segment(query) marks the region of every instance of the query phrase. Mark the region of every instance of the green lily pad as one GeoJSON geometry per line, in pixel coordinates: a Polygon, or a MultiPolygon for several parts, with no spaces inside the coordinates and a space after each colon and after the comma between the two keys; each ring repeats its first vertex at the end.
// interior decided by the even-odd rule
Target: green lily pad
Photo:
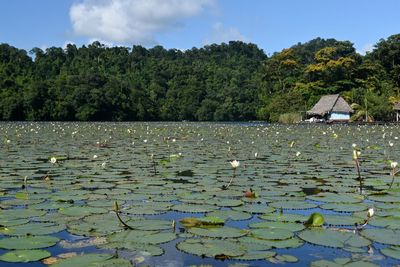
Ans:
{"type": "Polygon", "coordinates": [[[251,235],[256,238],[260,239],[275,240],[283,240],[288,239],[294,236],[293,232],[289,230],[285,229],[277,228],[263,228],[259,229],[256,229],[251,231],[251,235]]]}
{"type": "Polygon", "coordinates": [[[272,207],[279,209],[289,209],[293,210],[300,209],[309,209],[316,208],[317,206],[316,204],[310,203],[303,201],[282,201],[278,202],[275,202],[268,204],[272,207]]]}
{"type": "Polygon", "coordinates": [[[371,243],[370,241],[352,232],[348,232],[325,229],[315,228],[313,229],[305,230],[299,233],[299,237],[305,241],[313,244],[325,246],[330,247],[343,248],[348,246],[355,247],[362,247],[370,245],[371,243]]]}
{"type": "Polygon", "coordinates": [[[277,229],[275,228],[282,229],[286,229],[294,232],[303,230],[306,227],[302,224],[298,223],[282,222],[265,221],[261,222],[253,223],[249,224],[250,229],[251,228],[266,228],[277,229]]]}
{"type": "Polygon", "coordinates": [[[61,260],[55,264],[52,265],[52,267],[81,267],[94,266],[98,266],[108,260],[112,258],[114,256],[107,254],[96,254],[92,253],[90,254],[86,254],[66,259],[61,260]]]}
{"type": "Polygon", "coordinates": [[[391,245],[395,245],[399,246],[400,244],[400,230],[384,229],[365,229],[361,231],[361,235],[366,238],[379,243],[391,245]]]}
{"type": "Polygon", "coordinates": [[[241,211],[229,210],[217,210],[207,213],[208,217],[209,216],[221,218],[221,219],[226,221],[231,220],[235,221],[246,220],[250,219],[253,216],[249,213],[241,211]]]}
{"type": "Polygon", "coordinates": [[[301,246],[305,243],[303,241],[296,237],[291,238],[283,240],[272,240],[260,239],[253,237],[249,236],[245,236],[238,239],[240,242],[245,243],[256,244],[265,246],[267,248],[296,248],[301,246]]]}
{"type": "Polygon", "coordinates": [[[386,248],[384,248],[380,250],[383,255],[396,259],[400,260],[400,249],[394,249],[390,247],[386,248]]]}
{"type": "Polygon", "coordinates": [[[13,262],[25,263],[30,262],[38,261],[45,258],[50,257],[51,255],[48,251],[42,250],[15,250],[6,253],[0,256],[0,261],[13,262]]]}
{"type": "Polygon", "coordinates": [[[56,244],[59,240],[59,238],[51,236],[26,236],[24,237],[13,237],[0,239],[0,248],[7,249],[22,249],[20,250],[34,249],[50,247],[56,244]]]}
{"type": "Polygon", "coordinates": [[[178,249],[187,253],[192,254],[199,256],[212,257],[210,258],[221,257],[225,257],[229,258],[243,256],[246,252],[246,248],[238,242],[230,240],[203,239],[187,239],[177,244],[178,249]]]}
{"type": "Polygon", "coordinates": [[[211,228],[199,228],[193,227],[195,228],[190,228],[189,227],[188,232],[199,236],[215,238],[234,238],[244,236],[248,234],[248,231],[241,229],[229,227],[211,228]]]}
{"type": "Polygon", "coordinates": [[[152,231],[130,230],[126,230],[124,231],[113,234],[108,237],[111,242],[127,242],[147,244],[159,244],[168,242],[173,240],[177,238],[175,233],[164,232],[166,233],[161,233],[157,231],[152,231]]]}
{"type": "Polygon", "coordinates": [[[101,248],[106,249],[124,249],[138,252],[148,254],[152,256],[160,256],[164,254],[164,250],[160,247],[156,245],[145,244],[141,243],[131,242],[127,241],[129,242],[112,242],[102,245],[98,246],[101,248]]]}
{"type": "Polygon", "coordinates": [[[78,217],[82,217],[87,216],[93,214],[97,214],[104,213],[108,212],[108,210],[103,208],[96,207],[82,206],[71,206],[73,207],[61,208],[59,209],[59,213],[60,213],[67,216],[78,217]]]}
{"type": "Polygon", "coordinates": [[[0,229],[0,233],[7,235],[19,236],[26,235],[43,235],[55,233],[59,232],[65,229],[65,226],[51,223],[27,223],[29,224],[18,225],[0,229]]]}

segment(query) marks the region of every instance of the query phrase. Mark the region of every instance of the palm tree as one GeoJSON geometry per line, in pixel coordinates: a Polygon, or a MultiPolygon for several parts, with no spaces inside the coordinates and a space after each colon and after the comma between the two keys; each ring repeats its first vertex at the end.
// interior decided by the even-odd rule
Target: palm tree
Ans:
{"type": "Polygon", "coordinates": [[[373,122],[374,120],[373,116],[371,116],[368,112],[368,102],[366,98],[364,98],[364,105],[359,105],[361,104],[355,103],[351,104],[351,107],[355,112],[351,119],[353,121],[358,121],[363,120],[367,122],[373,122]]]}

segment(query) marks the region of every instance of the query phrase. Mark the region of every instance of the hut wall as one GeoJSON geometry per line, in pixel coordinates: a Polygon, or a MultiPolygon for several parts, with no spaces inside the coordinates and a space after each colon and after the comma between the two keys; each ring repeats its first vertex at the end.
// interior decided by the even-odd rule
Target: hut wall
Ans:
{"type": "Polygon", "coordinates": [[[339,120],[341,121],[346,120],[350,120],[350,114],[348,113],[342,113],[336,112],[332,112],[329,116],[329,120],[339,120]]]}

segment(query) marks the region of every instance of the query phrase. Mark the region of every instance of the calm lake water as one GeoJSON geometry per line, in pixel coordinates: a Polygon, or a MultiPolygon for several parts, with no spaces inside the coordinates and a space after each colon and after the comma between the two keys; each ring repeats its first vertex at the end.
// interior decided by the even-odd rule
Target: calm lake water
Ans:
{"type": "Polygon", "coordinates": [[[254,123],[51,123],[0,123],[0,266],[47,266],[42,258],[56,257],[54,266],[86,266],[91,262],[97,262],[97,266],[268,266],[279,264],[301,266],[391,266],[400,264],[400,179],[396,175],[393,182],[391,162],[400,160],[400,128],[396,125],[285,125],[254,123]],[[321,227],[306,228],[303,224],[313,212],[322,214],[326,223],[321,227]],[[204,222],[193,227],[185,227],[179,220],[189,217],[199,218],[204,222]],[[362,230],[353,232],[355,223],[365,223],[368,208],[373,208],[375,213],[362,230]],[[361,183],[357,178],[353,150],[360,151],[361,183]],[[134,230],[124,229],[113,210],[117,200],[120,218],[134,230]],[[223,219],[224,225],[216,226],[204,225],[223,219]],[[255,198],[245,197],[245,191],[251,190],[256,194],[255,198]],[[232,160],[238,160],[241,165],[234,170],[231,165],[232,160]]]}

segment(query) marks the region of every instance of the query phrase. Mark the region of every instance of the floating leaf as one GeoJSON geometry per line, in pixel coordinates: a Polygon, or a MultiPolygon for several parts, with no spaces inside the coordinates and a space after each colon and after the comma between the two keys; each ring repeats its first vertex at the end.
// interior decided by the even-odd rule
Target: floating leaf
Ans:
{"type": "Polygon", "coordinates": [[[42,250],[15,250],[6,253],[0,256],[0,261],[13,262],[18,262],[23,263],[37,261],[51,256],[51,255],[48,251],[42,250]]]}
{"type": "Polygon", "coordinates": [[[210,258],[220,257],[224,256],[226,258],[230,258],[242,256],[246,253],[246,247],[237,242],[230,240],[201,239],[187,239],[177,244],[177,248],[187,253],[192,254],[199,256],[212,257],[210,258]]]}
{"type": "Polygon", "coordinates": [[[56,244],[59,240],[59,238],[51,236],[26,236],[24,237],[13,237],[0,239],[0,248],[7,249],[22,249],[20,250],[34,249],[50,247],[56,244]]]}
{"type": "Polygon", "coordinates": [[[400,230],[382,229],[365,229],[361,231],[361,235],[366,238],[379,243],[391,245],[395,245],[399,246],[400,244],[400,230]]]}
{"type": "Polygon", "coordinates": [[[356,247],[362,247],[367,246],[371,244],[368,240],[352,232],[337,231],[333,230],[325,229],[315,228],[313,229],[305,230],[299,233],[299,237],[305,241],[313,244],[331,247],[343,248],[347,246],[356,247]]]}
{"type": "Polygon", "coordinates": [[[86,254],[74,257],[61,260],[52,266],[53,267],[78,267],[97,266],[101,265],[101,264],[108,260],[112,258],[114,256],[107,254],[98,254],[92,253],[90,254],[86,254]]]}
{"type": "Polygon", "coordinates": [[[220,228],[190,228],[189,227],[188,232],[199,236],[215,238],[234,238],[244,236],[248,234],[248,231],[236,228],[228,227],[222,227],[220,228]]]}

